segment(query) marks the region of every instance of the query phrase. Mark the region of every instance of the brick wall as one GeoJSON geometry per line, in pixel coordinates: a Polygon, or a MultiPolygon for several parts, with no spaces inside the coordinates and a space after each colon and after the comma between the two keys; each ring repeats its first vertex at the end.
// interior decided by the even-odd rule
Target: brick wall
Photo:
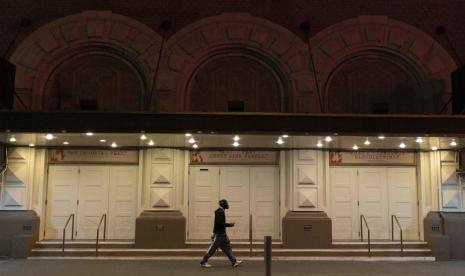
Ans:
{"type": "MultiPolygon", "coordinates": [[[[312,24],[312,35],[325,28],[340,21],[366,14],[384,15],[407,23],[414,26],[435,37],[434,30],[436,25],[442,25],[446,26],[448,34],[461,59],[465,60],[465,1],[459,0],[348,0],[302,0],[298,1],[280,0],[254,0],[197,0],[193,1],[183,0],[158,1],[152,0],[65,0],[0,0],[0,54],[4,55],[8,45],[14,36],[17,29],[19,18],[26,17],[32,19],[33,27],[22,32],[17,41],[18,43],[35,29],[49,22],[61,17],[81,12],[83,10],[110,10],[116,13],[128,16],[144,23],[156,30],[163,20],[168,19],[173,22],[172,34],[181,28],[199,19],[219,14],[223,12],[244,12],[273,21],[300,35],[298,28],[299,23],[305,20],[312,24]]],[[[438,40],[450,53],[450,48],[443,38],[438,40]]],[[[14,45],[7,55],[13,53],[14,45]]]]}

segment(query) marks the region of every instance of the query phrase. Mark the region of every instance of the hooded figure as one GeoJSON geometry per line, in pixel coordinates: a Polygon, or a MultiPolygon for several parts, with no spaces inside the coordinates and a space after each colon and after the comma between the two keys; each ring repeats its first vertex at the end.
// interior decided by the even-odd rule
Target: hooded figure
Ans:
{"type": "Polygon", "coordinates": [[[215,217],[213,233],[212,238],[212,242],[201,262],[201,266],[207,268],[212,267],[208,262],[208,260],[215,252],[218,248],[222,248],[221,249],[231,262],[233,267],[239,266],[242,262],[241,260],[237,260],[233,254],[230,241],[226,233],[226,227],[232,227],[236,224],[232,223],[226,223],[225,210],[229,209],[229,205],[227,199],[223,199],[219,201],[219,208],[215,212],[215,217]]]}

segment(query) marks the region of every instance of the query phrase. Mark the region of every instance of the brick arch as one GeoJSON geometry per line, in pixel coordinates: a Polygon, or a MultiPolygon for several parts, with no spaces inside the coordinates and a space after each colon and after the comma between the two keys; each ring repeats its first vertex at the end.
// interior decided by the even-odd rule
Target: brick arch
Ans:
{"type": "Polygon", "coordinates": [[[361,56],[378,55],[391,61],[408,70],[410,74],[419,80],[429,82],[428,86],[433,86],[439,82],[443,87],[441,92],[443,103],[448,100],[451,92],[450,81],[450,73],[458,67],[449,54],[440,44],[427,34],[412,26],[385,16],[370,16],[364,15],[335,24],[321,31],[311,38],[311,42],[314,59],[317,68],[319,81],[325,98],[326,108],[328,103],[327,92],[329,83],[333,74],[348,61],[361,56]]]}
{"type": "Polygon", "coordinates": [[[273,22],[246,14],[225,13],[220,15],[207,18],[197,21],[174,34],[167,42],[164,54],[161,63],[159,79],[157,83],[157,98],[159,102],[158,111],[184,111],[189,80],[200,66],[219,55],[238,55],[254,57],[262,60],[272,68],[280,77],[284,88],[282,98],[286,103],[287,107],[282,108],[287,111],[306,112],[317,111],[316,100],[312,87],[313,78],[309,69],[308,52],[305,43],[293,33],[273,22]]]}
{"type": "Polygon", "coordinates": [[[56,20],[43,26],[22,41],[9,60],[16,65],[16,78],[15,87],[16,91],[30,109],[41,109],[45,89],[48,84],[49,80],[60,65],[81,55],[110,55],[114,58],[121,60],[131,68],[139,79],[144,93],[151,87],[157,59],[161,38],[158,34],[147,26],[133,19],[107,11],[85,11],[78,14],[67,16],[56,20]]]}

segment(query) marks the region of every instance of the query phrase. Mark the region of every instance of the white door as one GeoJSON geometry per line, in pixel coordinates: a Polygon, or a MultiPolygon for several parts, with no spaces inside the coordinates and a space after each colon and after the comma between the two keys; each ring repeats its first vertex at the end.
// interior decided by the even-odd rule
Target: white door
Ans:
{"type": "Polygon", "coordinates": [[[80,166],[79,183],[78,199],[79,198],[77,221],[77,238],[82,239],[96,239],[96,232],[100,219],[104,213],[108,215],[108,196],[109,174],[109,166],[80,166]]]}
{"type": "MultiPolygon", "coordinates": [[[[389,191],[389,216],[391,220],[391,215],[396,215],[403,229],[403,238],[412,240],[419,239],[418,230],[418,214],[416,181],[415,168],[387,168],[387,175],[389,191]]],[[[394,230],[395,238],[399,239],[399,231],[396,223],[394,221],[394,230]]]]}
{"type": "Polygon", "coordinates": [[[227,229],[228,236],[232,239],[249,239],[249,227],[250,201],[249,197],[250,193],[249,178],[249,167],[221,167],[220,180],[220,199],[227,199],[229,203],[229,208],[226,213],[227,222],[234,222],[235,226],[231,228],[227,229]]]}
{"type": "Polygon", "coordinates": [[[359,226],[358,221],[359,219],[357,202],[358,198],[357,179],[357,168],[333,168],[330,169],[331,189],[331,209],[332,225],[333,239],[357,239],[358,237],[359,226]]]}
{"type": "Polygon", "coordinates": [[[188,237],[191,239],[208,239],[211,235],[213,231],[214,212],[218,207],[219,183],[219,167],[190,167],[189,174],[189,224],[188,237]]]}
{"type": "MultiPolygon", "coordinates": [[[[388,196],[386,176],[386,168],[358,168],[359,175],[358,177],[359,209],[359,214],[364,215],[368,223],[370,230],[372,239],[388,239],[390,231],[389,232],[388,213],[388,196]]],[[[364,226],[364,238],[368,237],[364,226]]]]}
{"type": "Polygon", "coordinates": [[[137,190],[138,168],[137,166],[110,166],[110,173],[109,207],[108,218],[108,239],[133,239],[135,235],[136,204],[137,200],[137,190]]]}
{"type": "MultiPolygon", "coordinates": [[[[62,234],[63,228],[70,214],[77,214],[77,195],[79,180],[79,166],[49,166],[49,176],[47,196],[47,207],[45,237],[47,239],[58,239],[62,238],[62,234]]],[[[71,238],[71,221],[67,233],[67,237],[71,238]]]]}
{"type": "Polygon", "coordinates": [[[278,196],[279,194],[278,169],[275,167],[252,167],[250,170],[250,197],[251,213],[253,217],[252,221],[253,239],[263,239],[264,236],[272,236],[273,239],[279,239],[279,200],[278,196]]]}

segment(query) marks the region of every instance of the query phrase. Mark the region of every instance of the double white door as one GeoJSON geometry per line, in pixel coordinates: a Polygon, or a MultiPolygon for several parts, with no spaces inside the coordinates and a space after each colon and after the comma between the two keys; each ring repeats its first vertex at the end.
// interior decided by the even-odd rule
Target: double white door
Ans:
{"type": "MultiPolygon", "coordinates": [[[[63,228],[70,214],[75,214],[75,233],[77,239],[95,239],[97,226],[103,214],[107,214],[107,238],[114,239],[134,239],[136,208],[137,166],[77,166],[55,165],[49,167],[49,176],[47,200],[47,208],[45,238],[50,239],[61,238],[63,228]]],[[[71,236],[71,224],[68,228],[67,237],[71,236]]]]}
{"type": "Polygon", "coordinates": [[[226,229],[231,239],[249,239],[250,215],[252,215],[252,233],[254,239],[260,239],[267,235],[277,238],[279,231],[279,212],[278,195],[279,187],[277,167],[254,167],[234,166],[216,167],[212,166],[204,167],[192,166],[190,170],[189,187],[189,226],[188,239],[208,239],[213,231],[214,212],[218,207],[218,200],[227,198],[230,208],[226,212],[227,221],[236,223],[234,227],[226,229]]]}
{"type": "MultiPolygon", "coordinates": [[[[333,223],[333,239],[358,239],[360,235],[360,215],[364,215],[368,223],[372,239],[389,239],[391,235],[391,215],[396,215],[402,227],[404,234],[404,239],[419,240],[418,229],[418,213],[415,168],[406,167],[398,168],[374,167],[367,168],[345,167],[332,167],[330,171],[331,191],[331,215],[333,223]]],[[[398,238],[399,232],[396,223],[394,229],[395,238],[398,238]]],[[[364,237],[367,237],[366,229],[364,224],[364,237]]]]}

